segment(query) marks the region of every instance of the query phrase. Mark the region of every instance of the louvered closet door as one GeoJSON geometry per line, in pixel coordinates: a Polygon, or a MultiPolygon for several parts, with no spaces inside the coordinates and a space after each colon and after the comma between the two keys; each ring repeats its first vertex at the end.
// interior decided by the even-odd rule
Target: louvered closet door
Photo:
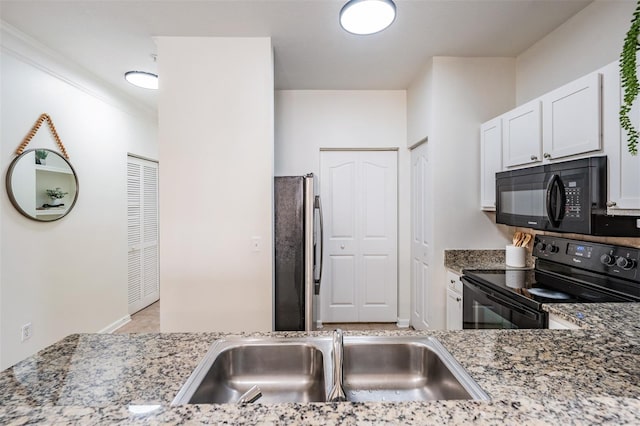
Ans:
{"type": "Polygon", "coordinates": [[[158,164],[150,161],[129,157],[127,167],[128,215],[128,292],[129,314],[134,313],[159,300],[159,264],[158,241],[159,226],[158,213],[158,164]]]}

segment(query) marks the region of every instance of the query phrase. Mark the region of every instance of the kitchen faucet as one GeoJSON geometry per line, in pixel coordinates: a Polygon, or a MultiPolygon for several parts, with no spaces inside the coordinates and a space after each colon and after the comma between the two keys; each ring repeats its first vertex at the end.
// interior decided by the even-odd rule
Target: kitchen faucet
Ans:
{"type": "Polygon", "coordinates": [[[343,332],[340,328],[333,331],[333,349],[332,353],[333,361],[333,386],[329,394],[328,398],[330,402],[338,402],[347,400],[343,387],[343,332]]]}

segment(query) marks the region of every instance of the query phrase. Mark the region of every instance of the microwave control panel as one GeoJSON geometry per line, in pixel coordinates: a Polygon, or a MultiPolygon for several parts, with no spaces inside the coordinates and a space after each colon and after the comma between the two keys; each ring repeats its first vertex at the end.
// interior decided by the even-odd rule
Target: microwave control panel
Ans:
{"type": "MultiPolygon", "coordinates": [[[[580,219],[581,215],[582,205],[581,206],[582,198],[582,187],[578,186],[570,186],[565,187],[565,194],[566,198],[565,207],[565,218],[569,218],[580,219]]],[[[568,182],[571,184],[572,182],[568,182]]]]}

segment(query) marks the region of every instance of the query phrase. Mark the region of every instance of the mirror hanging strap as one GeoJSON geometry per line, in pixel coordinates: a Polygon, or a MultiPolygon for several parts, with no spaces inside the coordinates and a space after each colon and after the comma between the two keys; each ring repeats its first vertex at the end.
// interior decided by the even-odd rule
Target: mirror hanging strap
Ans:
{"type": "Polygon", "coordinates": [[[48,126],[53,136],[56,143],[60,149],[65,158],[70,159],[63,144],[58,134],[53,122],[51,118],[48,114],[44,113],[39,116],[39,117],[27,135],[19,146],[16,150],[16,155],[21,155],[27,146],[38,131],[42,125],[44,121],[47,121],[48,126]]]}

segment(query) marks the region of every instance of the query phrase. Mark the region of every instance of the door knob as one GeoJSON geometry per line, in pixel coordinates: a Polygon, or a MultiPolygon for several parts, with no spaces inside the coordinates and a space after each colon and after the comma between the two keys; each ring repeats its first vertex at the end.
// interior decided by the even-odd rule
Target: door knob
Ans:
{"type": "Polygon", "coordinates": [[[340,249],[344,250],[345,246],[346,245],[341,244],[340,247],[340,249]]]}
{"type": "Polygon", "coordinates": [[[534,155],[533,155],[529,158],[533,161],[534,161],[538,159],[538,157],[534,155]]]}
{"type": "Polygon", "coordinates": [[[551,155],[548,153],[544,153],[543,156],[546,159],[551,159],[551,155]]]}
{"type": "Polygon", "coordinates": [[[609,207],[614,207],[618,204],[616,202],[610,201],[606,203],[606,206],[609,207]]]}

